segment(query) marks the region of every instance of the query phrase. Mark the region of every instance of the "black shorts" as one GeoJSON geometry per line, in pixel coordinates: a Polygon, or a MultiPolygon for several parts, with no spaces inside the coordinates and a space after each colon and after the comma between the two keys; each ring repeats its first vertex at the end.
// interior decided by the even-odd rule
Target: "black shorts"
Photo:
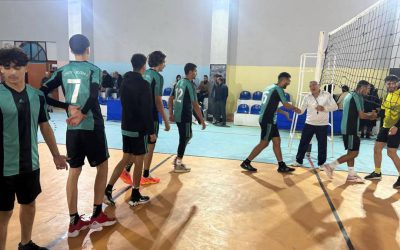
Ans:
{"type": "Polygon", "coordinates": [[[40,176],[40,169],[39,169],[29,173],[20,174],[12,176],[8,176],[0,177],[0,211],[9,211],[13,210],[14,206],[15,196],[17,196],[18,203],[26,205],[32,203],[37,197],[41,193],[40,176]]]}
{"type": "Polygon", "coordinates": [[[276,124],[260,124],[261,128],[261,140],[266,140],[268,143],[274,137],[280,137],[279,131],[276,124]]]}
{"type": "Polygon", "coordinates": [[[378,134],[376,141],[379,142],[387,143],[387,147],[390,148],[398,148],[400,144],[400,130],[394,135],[389,135],[389,128],[385,128],[381,127],[378,134]]]}
{"type": "MultiPolygon", "coordinates": [[[[156,137],[158,137],[159,129],[159,125],[158,121],[155,121],[154,124],[154,129],[156,137]]],[[[150,137],[148,137],[148,144],[156,144],[157,138],[156,140],[152,142],[150,141],[150,137]]]]}
{"type": "Polygon", "coordinates": [[[359,151],[360,147],[360,137],[356,135],[343,135],[343,140],[345,149],[351,151],[359,151]]]}
{"type": "Polygon", "coordinates": [[[78,168],[84,165],[84,160],[86,156],[91,167],[95,167],[101,164],[109,158],[106,136],[104,130],[96,129],[98,130],[67,130],[66,140],[67,154],[70,159],[68,161],[71,168],[78,168]]]}
{"type": "Polygon", "coordinates": [[[142,155],[147,153],[148,140],[148,136],[147,135],[145,136],[141,135],[137,137],[131,137],[124,135],[123,136],[123,152],[135,155],[142,155]]]}

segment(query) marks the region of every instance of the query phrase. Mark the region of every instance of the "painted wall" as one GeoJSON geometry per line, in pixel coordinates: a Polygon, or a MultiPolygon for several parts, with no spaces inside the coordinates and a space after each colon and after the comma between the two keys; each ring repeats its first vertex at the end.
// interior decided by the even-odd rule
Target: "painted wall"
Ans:
{"type": "Polygon", "coordinates": [[[2,24],[2,28],[0,28],[0,40],[9,40],[14,41],[18,40],[27,41],[47,41],[56,42],[58,60],[63,61],[68,61],[68,23],[67,0],[42,0],[38,1],[20,0],[2,0],[0,3],[0,21],[2,24]]]}

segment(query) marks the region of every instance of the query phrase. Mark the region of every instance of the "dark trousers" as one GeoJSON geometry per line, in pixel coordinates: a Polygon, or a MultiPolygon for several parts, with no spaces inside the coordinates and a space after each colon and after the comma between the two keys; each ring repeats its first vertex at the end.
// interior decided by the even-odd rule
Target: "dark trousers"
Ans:
{"type": "Polygon", "coordinates": [[[184,155],[187,144],[190,140],[192,137],[192,124],[191,122],[187,123],[183,122],[177,122],[176,125],[177,123],[179,134],[179,143],[177,152],[177,156],[182,159],[184,155]]]}
{"type": "Polygon", "coordinates": [[[306,123],[303,129],[298,150],[296,157],[296,161],[301,164],[303,164],[303,160],[306,152],[308,148],[314,134],[315,134],[318,142],[318,165],[322,165],[326,162],[327,154],[327,141],[328,129],[328,125],[324,126],[315,126],[307,124],[306,123]]]}
{"type": "Polygon", "coordinates": [[[214,118],[218,121],[224,124],[226,123],[226,100],[224,101],[219,101],[219,100],[215,102],[215,113],[214,118]]]}

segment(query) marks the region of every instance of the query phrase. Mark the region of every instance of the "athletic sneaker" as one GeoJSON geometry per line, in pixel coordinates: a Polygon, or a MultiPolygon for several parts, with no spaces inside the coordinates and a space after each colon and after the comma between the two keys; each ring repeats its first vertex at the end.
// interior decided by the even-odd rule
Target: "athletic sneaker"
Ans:
{"type": "Polygon", "coordinates": [[[280,165],[279,163],[279,166],[277,170],[280,173],[287,173],[295,171],[295,168],[288,167],[285,163],[281,163],[280,165]]]}
{"type": "Polygon", "coordinates": [[[295,162],[291,164],[292,166],[297,167],[301,167],[304,165],[300,163],[299,164],[296,160],[295,162]]]}
{"type": "Polygon", "coordinates": [[[41,247],[37,245],[32,241],[32,240],[27,243],[28,244],[23,245],[20,243],[19,242],[18,249],[19,250],[48,250],[48,248],[42,247],[41,247]]]}
{"type": "Polygon", "coordinates": [[[324,171],[323,165],[319,165],[318,168],[320,171],[324,171]]]}
{"type": "Polygon", "coordinates": [[[245,170],[252,172],[256,172],[257,170],[257,169],[253,167],[250,163],[247,164],[246,162],[242,162],[240,166],[245,170]]]}
{"type": "Polygon", "coordinates": [[[324,164],[323,167],[324,170],[329,179],[332,179],[333,177],[333,173],[334,169],[329,165],[331,164],[324,164]]]}
{"type": "Polygon", "coordinates": [[[381,180],[382,176],[382,175],[380,172],[379,174],[374,171],[372,173],[364,177],[366,180],[381,180]]]}
{"type": "Polygon", "coordinates": [[[191,168],[187,168],[184,164],[179,164],[181,165],[175,165],[174,170],[175,173],[183,173],[190,172],[191,170],[191,168]]]}
{"type": "Polygon", "coordinates": [[[308,158],[310,158],[311,154],[311,152],[306,152],[306,155],[304,155],[308,158]]]}
{"type": "Polygon", "coordinates": [[[393,184],[393,188],[396,189],[400,189],[400,177],[398,177],[397,181],[393,184]]]}
{"type": "Polygon", "coordinates": [[[76,237],[79,235],[80,231],[87,229],[90,225],[90,220],[85,219],[84,215],[81,215],[79,218],[78,222],[75,224],[70,224],[69,227],[68,233],[68,237],[76,237]]]}
{"type": "Polygon", "coordinates": [[[92,217],[90,221],[90,228],[93,229],[97,229],[105,226],[109,226],[113,225],[117,222],[116,219],[117,218],[110,218],[103,212],[102,212],[96,217],[92,217]]]}
{"type": "Polygon", "coordinates": [[[112,191],[107,191],[106,189],[105,194],[103,200],[104,203],[108,205],[115,206],[115,202],[112,196],[112,191]]]}
{"type": "Polygon", "coordinates": [[[133,182],[130,174],[124,167],[124,169],[121,174],[120,177],[121,180],[125,183],[129,185],[133,185],[133,182]]]}
{"type": "Polygon", "coordinates": [[[346,182],[355,183],[364,183],[364,181],[361,177],[356,174],[352,175],[349,174],[347,177],[347,178],[346,182]]]}
{"type": "Polygon", "coordinates": [[[151,199],[147,196],[143,196],[141,195],[137,197],[132,197],[131,195],[131,198],[128,203],[129,205],[134,207],[135,206],[146,203],[151,199]]]}
{"type": "Polygon", "coordinates": [[[145,178],[147,177],[141,177],[140,185],[141,183],[141,185],[156,184],[160,182],[160,178],[156,178],[149,176],[150,177],[145,178]]]}

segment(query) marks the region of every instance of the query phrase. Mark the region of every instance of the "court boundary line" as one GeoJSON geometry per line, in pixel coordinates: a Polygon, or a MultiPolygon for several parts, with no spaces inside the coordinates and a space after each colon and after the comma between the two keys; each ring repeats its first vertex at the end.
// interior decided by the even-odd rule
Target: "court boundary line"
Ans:
{"type": "Polygon", "coordinates": [[[315,175],[323,192],[329,206],[333,214],[344,239],[349,249],[350,250],[355,250],[355,248],[340,218],[336,208],[335,207],[320,177],[318,172],[317,172],[314,164],[310,157],[307,157],[307,158],[309,162],[312,167],[312,171],[315,175]]]}

